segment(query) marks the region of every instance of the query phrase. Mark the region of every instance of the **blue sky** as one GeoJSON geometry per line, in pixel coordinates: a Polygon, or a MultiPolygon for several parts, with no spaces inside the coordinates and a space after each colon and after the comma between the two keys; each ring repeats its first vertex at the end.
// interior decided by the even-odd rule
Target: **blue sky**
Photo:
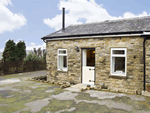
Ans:
{"type": "Polygon", "coordinates": [[[79,24],[93,22],[108,20],[115,19],[130,18],[140,16],[146,16],[150,15],[150,6],[149,8],[150,1],[146,0],[140,1],[142,0],[124,0],[126,1],[118,0],[0,0],[0,52],[2,52],[5,46],[6,41],[10,39],[13,39],[16,43],[20,40],[24,40],[26,44],[26,49],[30,51],[33,47],[37,48],[42,47],[42,49],[46,47],[44,42],[41,39],[42,37],[51,33],[55,31],[56,30],[61,29],[62,15],[62,7],[66,7],[66,26],[67,26],[71,24],[79,24]]]}

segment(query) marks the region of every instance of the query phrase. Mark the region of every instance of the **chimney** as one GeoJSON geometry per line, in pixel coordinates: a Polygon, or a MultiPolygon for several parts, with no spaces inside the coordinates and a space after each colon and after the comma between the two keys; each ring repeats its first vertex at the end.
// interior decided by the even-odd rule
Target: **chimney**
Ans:
{"type": "Polygon", "coordinates": [[[62,30],[65,30],[65,8],[63,8],[62,17],[62,30]]]}

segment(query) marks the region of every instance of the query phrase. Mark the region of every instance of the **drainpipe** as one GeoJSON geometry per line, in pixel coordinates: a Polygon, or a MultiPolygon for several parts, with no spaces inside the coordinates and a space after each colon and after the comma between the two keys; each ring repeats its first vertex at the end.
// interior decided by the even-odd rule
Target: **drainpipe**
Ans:
{"type": "Polygon", "coordinates": [[[143,83],[144,81],[143,87],[144,85],[144,92],[145,90],[145,75],[146,77],[145,72],[145,66],[146,68],[145,61],[145,45],[146,37],[144,37],[143,46],[143,56],[144,68],[144,79],[143,83]]]}

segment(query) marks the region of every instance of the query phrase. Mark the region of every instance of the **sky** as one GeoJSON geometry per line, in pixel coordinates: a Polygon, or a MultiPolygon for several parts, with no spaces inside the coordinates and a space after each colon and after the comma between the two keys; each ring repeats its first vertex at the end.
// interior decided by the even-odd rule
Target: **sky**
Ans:
{"type": "Polygon", "coordinates": [[[73,24],[78,24],[94,22],[98,22],[108,20],[118,19],[129,18],[146,16],[150,15],[150,6],[149,8],[150,1],[148,0],[0,0],[0,52],[4,52],[3,51],[5,47],[5,43],[10,39],[13,40],[17,44],[20,40],[25,42],[26,46],[26,50],[33,50],[33,47],[37,49],[41,46],[41,49],[46,49],[46,45],[41,38],[62,28],[62,7],[65,7],[65,27],[66,27],[73,24]]]}

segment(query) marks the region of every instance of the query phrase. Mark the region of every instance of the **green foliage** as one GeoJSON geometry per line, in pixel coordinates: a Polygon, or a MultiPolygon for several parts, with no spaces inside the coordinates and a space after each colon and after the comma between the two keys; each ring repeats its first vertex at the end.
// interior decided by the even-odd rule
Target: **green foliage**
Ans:
{"type": "Polygon", "coordinates": [[[26,57],[26,48],[25,43],[21,41],[16,44],[18,45],[15,44],[13,40],[8,40],[5,45],[5,49],[4,49],[3,53],[2,57],[3,55],[3,60],[6,61],[16,61],[21,60],[19,61],[24,60],[22,59],[26,57]]]}
{"type": "Polygon", "coordinates": [[[27,57],[26,56],[26,47],[24,41],[23,42],[21,41],[17,43],[16,48],[17,46],[17,52],[18,50],[17,55],[17,56],[20,61],[24,59],[23,58],[27,57]]]}
{"type": "Polygon", "coordinates": [[[42,59],[45,61],[46,61],[46,52],[45,52],[42,59]]]}
{"type": "Polygon", "coordinates": [[[32,61],[40,61],[40,56],[39,58],[36,54],[32,54],[32,61]]]}
{"type": "Polygon", "coordinates": [[[5,45],[5,50],[4,48],[3,55],[2,54],[4,61],[14,61],[18,60],[16,52],[17,54],[18,50],[13,40],[8,40],[5,45]]]}
{"type": "Polygon", "coordinates": [[[28,54],[26,58],[24,58],[24,61],[46,61],[46,54],[45,50],[42,51],[39,47],[37,51],[36,48],[32,48],[34,49],[33,53],[31,52],[28,54]],[[43,51],[43,55],[42,57],[42,53],[43,51]]]}
{"type": "Polygon", "coordinates": [[[25,59],[24,57],[24,61],[32,61],[32,53],[31,51],[25,59]]]}

